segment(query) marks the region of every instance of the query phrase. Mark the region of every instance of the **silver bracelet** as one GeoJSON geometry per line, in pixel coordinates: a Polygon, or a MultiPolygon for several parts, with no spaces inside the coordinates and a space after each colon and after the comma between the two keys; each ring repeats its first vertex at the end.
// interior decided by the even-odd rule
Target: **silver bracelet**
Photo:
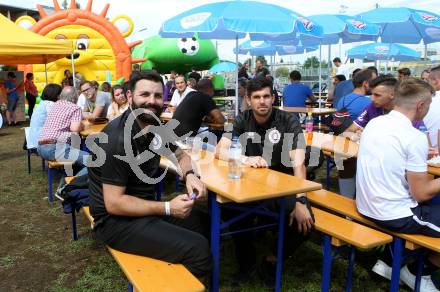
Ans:
{"type": "Polygon", "coordinates": [[[165,215],[169,216],[171,215],[170,202],[168,201],[166,202],[165,203],[165,215]]]}

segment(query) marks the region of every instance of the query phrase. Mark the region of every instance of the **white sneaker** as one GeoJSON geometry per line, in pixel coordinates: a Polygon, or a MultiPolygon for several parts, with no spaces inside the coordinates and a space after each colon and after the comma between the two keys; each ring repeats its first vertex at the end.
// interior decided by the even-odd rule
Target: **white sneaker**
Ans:
{"type": "Polygon", "coordinates": [[[389,280],[391,280],[392,272],[392,267],[388,266],[386,263],[379,259],[376,263],[372,269],[372,271],[381,276],[389,280]]]}
{"type": "MultiPolygon", "coordinates": [[[[416,276],[411,273],[408,268],[406,264],[405,266],[401,268],[400,274],[400,278],[402,282],[412,289],[414,289],[416,276]]],[[[421,279],[420,288],[420,292],[439,292],[439,291],[435,286],[431,279],[430,275],[426,276],[422,276],[421,279]]]]}

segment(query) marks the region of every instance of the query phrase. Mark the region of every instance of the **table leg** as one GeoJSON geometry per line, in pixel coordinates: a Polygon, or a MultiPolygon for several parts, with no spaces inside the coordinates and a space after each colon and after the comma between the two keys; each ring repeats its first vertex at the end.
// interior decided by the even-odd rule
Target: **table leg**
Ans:
{"type": "Polygon", "coordinates": [[[285,219],[285,199],[286,198],[283,197],[279,198],[280,211],[279,209],[279,227],[278,242],[277,255],[276,276],[275,291],[280,292],[281,282],[282,265],[283,261],[283,251],[284,235],[285,227],[284,229],[285,219]]]}
{"type": "Polygon", "coordinates": [[[332,258],[331,249],[332,251],[331,242],[331,238],[329,235],[323,234],[323,260],[321,290],[321,291],[326,292],[330,291],[330,280],[331,274],[332,258]]]}
{"type": "Polygon", "coordinates": [[[209,203],[211,215],[211,250],[213,258],[212,282],[211,284],[212,290],[210,291],[216,292],[218,291],[219,263],[220,241],[220,208],[219,204],[216,200],[216,194],[209,192],[209,203]]]}
{"type": "Polygon", "coordinates": [[[419,292],[420,290],[421,278],[423,270],[424,262],[424,252],[425,251],[421,250],[418,255],[417,260],[417,268],[416,279],[414,289],[415,292],[419,292]]]}
{"type": "Polygon", "coordinates": [[[390,291],[393,292],[397,292],[399,288],[400,274],[402,259],[403,246],[402,239],[397,237],[394,237],[393,248],[393,256],[392,271],[391,284],[390,291]]]}

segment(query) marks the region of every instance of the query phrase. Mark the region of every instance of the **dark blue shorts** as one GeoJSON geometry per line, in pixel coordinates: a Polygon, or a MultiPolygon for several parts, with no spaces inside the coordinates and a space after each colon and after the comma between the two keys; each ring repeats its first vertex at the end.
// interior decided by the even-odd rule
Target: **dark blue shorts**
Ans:
{"type": "Polygon", "coordinates": [[[379,225],[394,232],[404,233],[411,234],[423,234],[428,236],[440,238],[440,204],[420,204],[416,207],[411,209],[414,215],[412,216],[397,219],[393,220],[382,221],[370,218],[374,222],[379,225]]]}
{"type": "Polygon", "coordinates": [[[7,106],[7,110],[11,112],[14,112],[17,106],[18,100],[18,98],[9,98],[8,96],[7,100],[8,100],[7,106]]]}

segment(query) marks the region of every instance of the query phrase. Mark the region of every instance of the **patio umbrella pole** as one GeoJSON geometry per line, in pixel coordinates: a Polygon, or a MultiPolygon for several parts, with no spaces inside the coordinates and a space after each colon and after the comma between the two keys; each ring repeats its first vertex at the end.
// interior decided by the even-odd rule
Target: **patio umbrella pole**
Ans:
{"type": "MultiPolygon", "coordinates": [[[[322,46],[320,43],[319,48],[319,94],[318,104],[319,110],[321,107],[321,99],[322,81],[322,68],[321,64],[322,56],[322,46]]],[[[319,123],[318,121],[319,128],[320,130],[321,124],[321,115],[319,115],[319,123]]]]}
{"type": "Polygon", "coordinates": [[[238,114],[238,78],[238,42],[238,35],[236,35],[236,68],[235,73],[236,77],[235,87],[235,116],[239,115],[238,114]]]}
{"type": "Polygon", "coordinates": [[[72,71],[73,83],[73,87],[77,87],[75,85],[75,72],[74,61],[73,54],[72,52],[71,57],[72,71]]]}

